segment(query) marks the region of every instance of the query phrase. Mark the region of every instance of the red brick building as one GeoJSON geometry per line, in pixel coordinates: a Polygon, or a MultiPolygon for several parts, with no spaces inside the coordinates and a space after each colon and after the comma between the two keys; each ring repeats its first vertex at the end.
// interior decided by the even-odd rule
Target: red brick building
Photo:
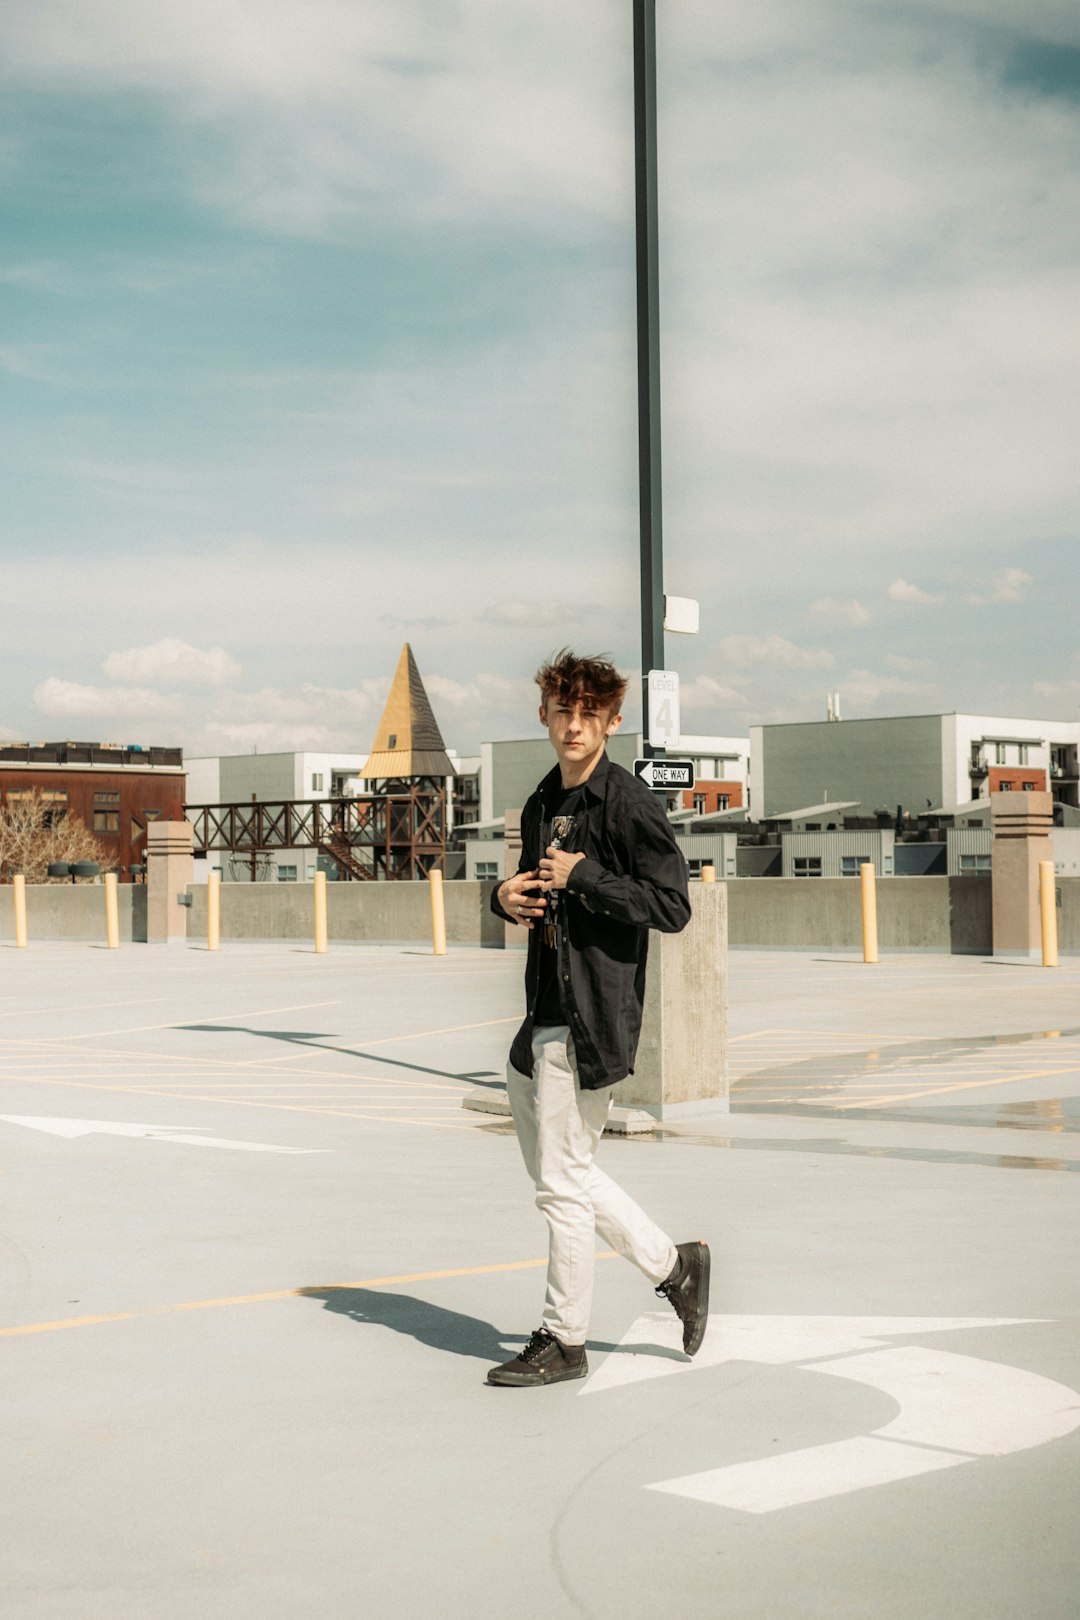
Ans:
{"type": "Polygon", "coordinates": [[[987,768],[987,793],[1003,791],[1047,791],[1046,770],[1029,768],[1024,766],[992,766],[987,768]]]}
{"type": "Polygon", "coordinates": [[[107,849],[121,881],[131,881],[131,866],[145,864],[146,829],[151,820],[183,820],[186,780],[181,749],[67,742],[30,744],[0,744],[0,803],[6,808],[39,789],[50,817],[71,816],[83,821],[107,849]]]}
{"type": "Polygon", "coordinates": [[[740,808],[744,805],[744,784],[740,781],[707,781],[697,780],[694,790],[683,791],[681,808],[696,811],[700,814],[710,814],[722,810],[740,808]]]}

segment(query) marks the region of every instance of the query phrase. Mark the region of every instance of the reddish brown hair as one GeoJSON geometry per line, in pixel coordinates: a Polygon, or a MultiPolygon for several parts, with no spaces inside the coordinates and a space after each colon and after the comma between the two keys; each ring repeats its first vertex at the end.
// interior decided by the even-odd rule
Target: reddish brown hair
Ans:
{"type": "Polygon", "coordinates": [[[581,657],[564,647],[540,667],[535,676],[544,706],[552,699],[561,704],[582,703],[583,707],[607,711],[611,714],[619,713],[629,682],[605,656],[581,657]]]}

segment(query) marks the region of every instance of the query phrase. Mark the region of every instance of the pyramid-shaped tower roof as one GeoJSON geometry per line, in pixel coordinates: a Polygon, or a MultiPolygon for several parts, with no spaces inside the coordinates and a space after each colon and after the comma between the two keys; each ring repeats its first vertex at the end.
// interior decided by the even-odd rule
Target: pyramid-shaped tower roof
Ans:
{"type": "Polygon", "coordinates": [[[454,768],[448,756],[410,645],[404,643],[371,753],[359,776],[369,779],[398,779],[418,777],[442,777],[454,775],[454,768]]]}

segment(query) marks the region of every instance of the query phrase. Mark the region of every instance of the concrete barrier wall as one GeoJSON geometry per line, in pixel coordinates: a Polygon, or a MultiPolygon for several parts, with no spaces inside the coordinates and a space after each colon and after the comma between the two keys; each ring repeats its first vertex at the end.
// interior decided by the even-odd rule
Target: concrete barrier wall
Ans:
{"type": "MultiPolygon", "coordinates": [[[[730,943],[733,948],[856,950],[861,949],[859,887],[854,879],[737,878],[727,880],[730,943]]],[[[936,877],[885,878],[877,883],[880,947],[884,949],[991,955],[991,879],[985,876],[954,878],[936,877]]],[[[330,940],[431,942],[429,885],[427,883],[333,883],[327,886],[330,940]]],[[[312,939],[313,932],[312,884],[230,883],[222,885],[222,937],[226,940],[312,939]]],[[[104,888],[96,885],[40,885],[27,889],[30,940],[104,940],[104,888]]],[[[449,942],[500,948],[504,929],[488,910],[493,881],[452,881],[443,884],[449,942]]],[[[1080,878],[1060,878],[1059,935],[1062,954],[1080,954],[1080,878]]],[[[145,887],[119,886],[121,940],[145,940],[145,887]]],[[[195,884],[187,917],[187,937],[194,941],[206,938],[206,888],[195,884]]],[[[0,885],[0,940],[14,939],[11,885],[0,885]]]]}
{"type": "Polygon", "coordinates": [[[1060,954],[1080,955],[1080,878],[1057,878],[1057,886],[1061,896],[1061,906],[1058,912],[1059,948],[1060,954]]]}
{"type": "MultiPolygon", "coordinates": [[[[28,940],[106,941],[105,885],[91,884],[44,884],[26,886],[28,940]]],[[[146,940],[146,889],[142,885],[120,884],[118,888],[119,929],[121,942],[141,942],[146,940]]],[[[9,883],[0,886],[0,940],[15,940],[13,889],[9,883]]]]}
{"type": "MultiPolygon", "coordinates": [[[[732,948],[811,949],[862,949],[860,887],[855,879],[747,878],[726,881],[729,894],[729,938],[732,948]]],[[[991,894],[989,877],[907,877],[876,882],[879,944],[882,949],[991,954],[991,894]]]]}
{"type": "MultiPolygon", "coordinates": [[[[336,882],[327,884],[328,935],[330,940],[359,941],[432,942],[430,890],[426,882],[400,882],[336,882]]],[[[313,939],[313,885],[304,883],[240,883],[221,884],[221,938],[227,940],[313,939]]],[[[443,886],[448,943],[502,947],[503,924],[490,913],[489,900],[494,881],[446,881],[443,886]]],[[[206,885],[196,885],[191,890],[193,903],[188,915],[188,939],[206,939],[206,885]]]]}

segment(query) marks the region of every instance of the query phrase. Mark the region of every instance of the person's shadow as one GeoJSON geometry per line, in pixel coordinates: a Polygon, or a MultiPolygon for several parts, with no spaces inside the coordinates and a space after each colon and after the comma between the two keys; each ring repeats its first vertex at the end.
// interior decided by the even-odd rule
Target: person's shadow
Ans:
{"type": "MultiPolygon", "coordinates": [[[[529,1335],[497,1329],[493,1324],[404,1294],[391,1293],[381,1289],[312,1287],[299,1290],[304,1297],[321,1300],[325,1309],[347,1317],[358,1324],[380,1326],[408,1336],[437,1350],[491,1362],[505,1361],[529,1335]]],[[[629,1351],[682,1361],[681,1353],[661,1346],[616,1344],[589,1338],[588,1349],[595,1352],[629,1351]]]]}

